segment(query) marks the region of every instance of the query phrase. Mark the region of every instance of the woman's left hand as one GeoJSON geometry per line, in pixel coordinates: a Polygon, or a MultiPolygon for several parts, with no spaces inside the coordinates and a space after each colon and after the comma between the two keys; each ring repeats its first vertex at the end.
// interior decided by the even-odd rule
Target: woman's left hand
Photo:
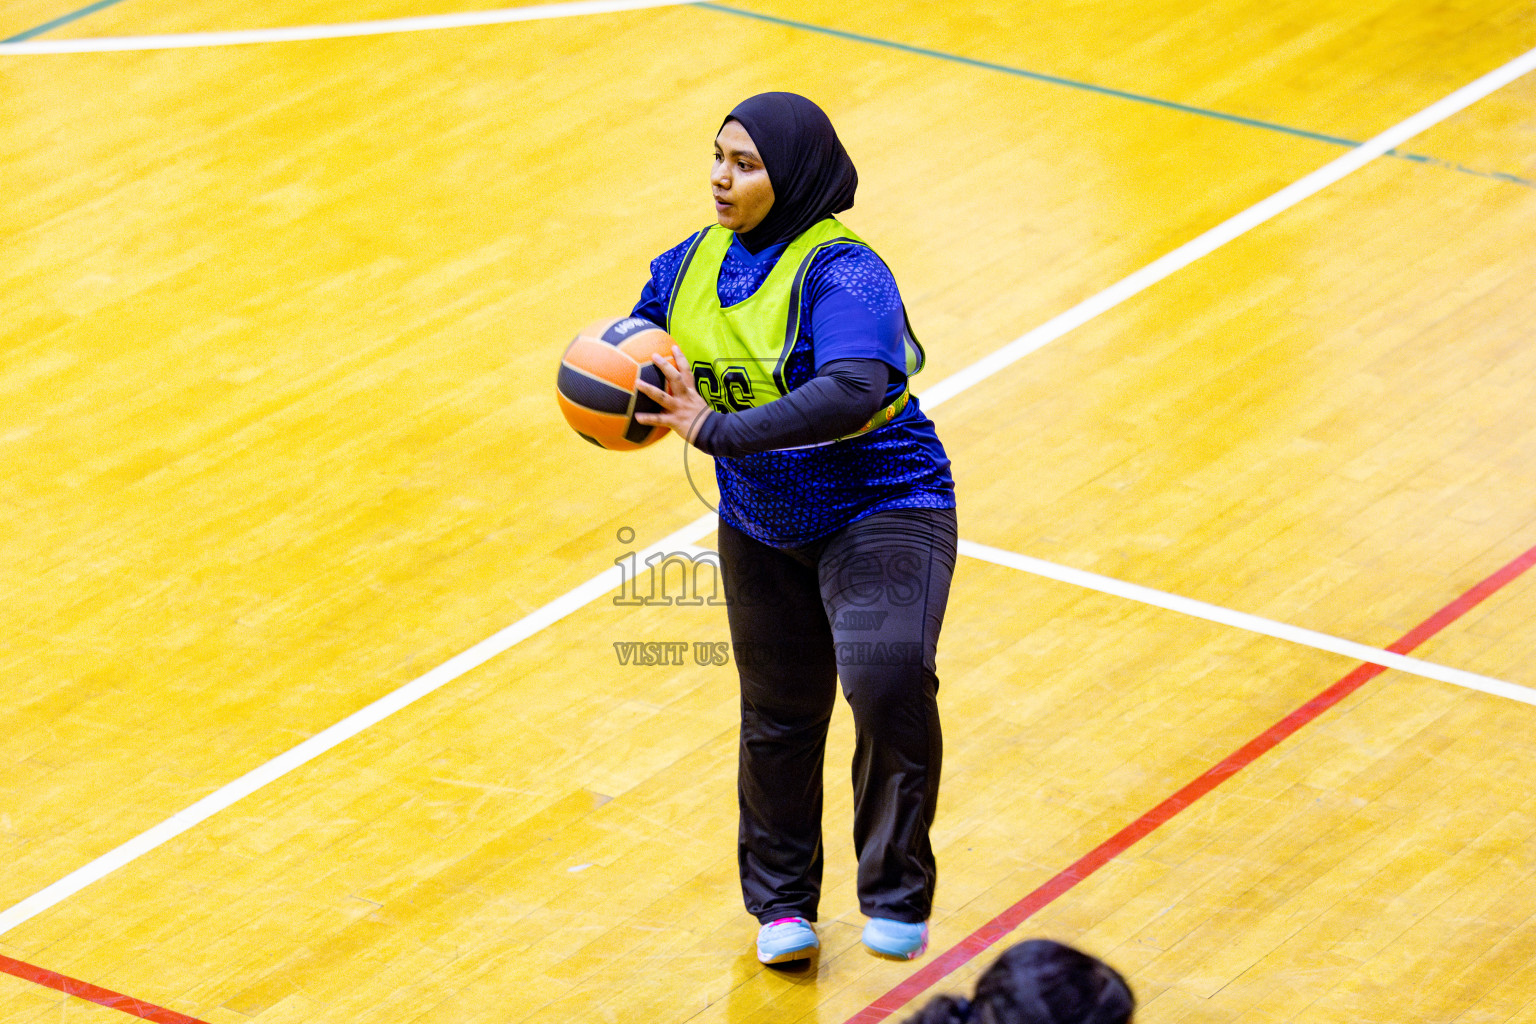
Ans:
{"type": "Polygon", "coordinates": [[[703,422],[713,412],[696,390],[691,374],[678,368],[689,366],[679,346],[674,345],[671,360],[654,354],[651,361],[661,370],[667,384],[667,390],[663,391],[641,380],[636,382],[636,389],[661,405],[662,411],[658,413],[635,413],[636,422],[648,425],[663,425],[676,432],[692,444],[703,422]]]}

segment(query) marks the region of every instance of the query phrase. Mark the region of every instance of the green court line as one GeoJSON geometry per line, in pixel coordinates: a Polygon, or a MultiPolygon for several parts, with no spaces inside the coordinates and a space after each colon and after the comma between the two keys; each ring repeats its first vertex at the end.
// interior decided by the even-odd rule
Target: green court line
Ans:
{"type": "Polygon", "coordinates": [[[98,1],[78,10],[0,41],[5,43],[25,41],[114,5],[123,0],[98,0],[98,1]]]}
{"type": "MultiPolygon", "coordinates": [[[[693,5],[701,8],[931,58],[1177,111],[1351,148],[1361,145],[1359,141],[1314,132],[1290,126],[1194,106],[1085,82],[857,33],[778,17],[733,7],[710,0],[703,0],[693,5]]],[[[1391,150],[1389,155],[1423,164],[1445,168],[1472,175],[1536,188],[1536,182],[1501,172],[1482,171],[1430,156],[1391,150]]]]}

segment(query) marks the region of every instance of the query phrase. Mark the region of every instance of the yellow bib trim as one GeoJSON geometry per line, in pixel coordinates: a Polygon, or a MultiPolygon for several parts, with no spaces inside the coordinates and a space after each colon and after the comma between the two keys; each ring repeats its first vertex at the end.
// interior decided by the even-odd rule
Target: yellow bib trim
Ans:
{"type": "MultiPolygon", "coordinates": [[[[669,300],[666,327],[688,359],[700,394],[713,409],[722,412],[742,411],[778,399],[789,391],[783,372],[799,338],[802,288],[806,274],[820,249],[839,244],[868,245],[834,218],[824,219],[793,240],[761,286],[743,302],[724,308],[718,299],[718,279],[723,260],[735,235],[717,224],[700,233],[686,252],[669,300]]],[[[906,390],[876,413],[864,427],[838,440],[844,440],[883,427],[905,408],[910,392],[906,390]]],[[[907,323],[905,337],[907,376],[921,370],[926,357],[907,323]]]]}

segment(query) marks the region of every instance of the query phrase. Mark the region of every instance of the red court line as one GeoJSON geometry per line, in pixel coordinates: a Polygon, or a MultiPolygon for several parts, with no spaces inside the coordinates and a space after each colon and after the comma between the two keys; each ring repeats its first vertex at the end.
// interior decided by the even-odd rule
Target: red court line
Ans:
{"type": "MultiPolygon", "coordinates": [[[[854,1015],[844,1024],[878,1024],[998,942],[1034,915],[1209,792],[1386,670],[1380,665],[1362,664],[1055,876],[854,1015]]],[[[1532,547],[1429,617],[1385,649],[1404,656],[1536,564],[1536,547],[1532,547]]]]}
{"type": "Polygon", "coordinates": [[[0,971],[59,991],[158,1024],[206,1024],[199,1019],[118,993],[4,956],[0,954],[0,971]]]}
{"type": "MultiPolygon", "coordinates": [[[[1006,936],[1022,923],[1236,773],[1386,670],[1378,665],[1362,664],[1029,894],[852,1017],[845,1024],[878,1024],[1006,936]]],[[[207,1024],[199,1019],[1,955],[0,971],[157,1024],[207,1024]]],[[[1534,546],[1429,617],[1386,649],[1405,655],[1536,564],[1536,550],[1534,546]]]]}

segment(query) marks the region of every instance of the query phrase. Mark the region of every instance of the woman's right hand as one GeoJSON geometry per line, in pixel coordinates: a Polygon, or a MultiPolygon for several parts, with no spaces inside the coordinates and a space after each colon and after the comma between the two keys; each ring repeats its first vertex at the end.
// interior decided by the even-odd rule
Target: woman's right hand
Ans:
{"type": "Polygon", "coordinates": [[[662,406],[660,413],[635,413],[635,421],[647,425],[663,425],[675,431],[689,443],[693,443],[703,422],[713,412],[695,388],[692,376],[678,368],[689,366],[679,346],[674,345],[671,360],[655,353],[651,361],[659,368],[666,380],[667,390],[663,391],[641,380],[636,382],[636,389],[662,406]]]}

